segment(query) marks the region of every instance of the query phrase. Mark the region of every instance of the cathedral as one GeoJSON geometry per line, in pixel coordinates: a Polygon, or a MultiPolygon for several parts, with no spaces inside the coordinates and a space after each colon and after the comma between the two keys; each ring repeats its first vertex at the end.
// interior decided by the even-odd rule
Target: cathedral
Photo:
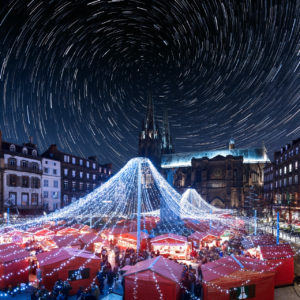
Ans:
{"type": "Polygon", "coordinates": [[[167,113],[164,113],[161,131],[156,120],[153,101],[149,95],[146,118],[142,124],[142,129],[139,135],[139,140],[138,155],[149,158],[157,168],[181,194],[188,188],[194,188],[208,202],[217,207],[224,208],[237,208],[249,215],[255,206],[260,211],[264,210],[262,199],[264,177],[264,166],[270,161],[268,157],[266,148],[264,146],[253,148],[236,148],[234,139],[230,139],[227,148],[217,150],[199,151],[179,153],[175,153],[171,136],[167,113]]]}

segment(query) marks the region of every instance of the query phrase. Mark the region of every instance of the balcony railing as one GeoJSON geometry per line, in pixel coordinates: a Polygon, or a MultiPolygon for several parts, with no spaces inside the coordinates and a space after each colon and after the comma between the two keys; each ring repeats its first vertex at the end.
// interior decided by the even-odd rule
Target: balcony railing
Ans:
{"type": "Polygon", "coordinates": [[[5,168],[7,169],[19,171],[27,172],[31,173],[42,174],[42,170],[40,169],[35,168],[31,167],[18,166],[16,165],[5,164],[5,168]]]}

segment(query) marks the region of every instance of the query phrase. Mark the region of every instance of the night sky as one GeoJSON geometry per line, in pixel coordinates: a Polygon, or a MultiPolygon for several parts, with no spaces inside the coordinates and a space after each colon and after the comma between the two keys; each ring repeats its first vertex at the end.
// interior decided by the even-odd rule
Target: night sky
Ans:
{"type": "Polygon", "coordinates": [[[31,134],[42,152],[53,142],[67,152],[84,156],[97,155],[101,163],[112,162],[116,170],[137,153],[138,135],[146,112],[147,94],[151,91],[155,104],[157,119],[161,121],[163,110],[168,109],[176,152],[224,148],[230,137],[235,138],[237,147],[260,146],[264,141],[271,157],[274,150],[300,136],[300,1],[294,0],[263,1],[237,0],[120,1],[36,0],[1,0],[0,7],[0,126],[5,140],[23,143],[31,134]]]}

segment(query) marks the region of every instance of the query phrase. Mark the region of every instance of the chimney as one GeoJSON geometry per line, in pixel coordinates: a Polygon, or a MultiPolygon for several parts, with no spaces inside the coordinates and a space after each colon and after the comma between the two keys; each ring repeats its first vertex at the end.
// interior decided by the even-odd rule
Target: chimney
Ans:
{"type": "Polygon", "coordinates": [[[229,142],[229,150],[235,149],[235,142],[233,138],[231,138],[229,142]]]}
{"type": "Polygon", "coordinates": [[[49,152],[57,152],[58,151],[57,146],[56,144],[51,144],[49,148],[49,152]]]}

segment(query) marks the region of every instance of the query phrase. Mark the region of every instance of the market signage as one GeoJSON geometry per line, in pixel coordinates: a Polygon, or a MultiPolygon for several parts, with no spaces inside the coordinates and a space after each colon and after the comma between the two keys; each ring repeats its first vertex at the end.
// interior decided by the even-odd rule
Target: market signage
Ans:
{"type": "Polygon", "coordinates": [[[85,269],[71,270],[68,273],[68,277],[70,281],[74,281],[78,280],[87,279],[90,277],[90,269],[88,268],[83,268],[85,269]]]}
{"type": "Polygon", "coordinates": [[[247,285],[249,286],[245,286],[232,288],[229,290],[230,296],[230,300],[231,300],[250,299],[255,297],[255,285],[247,285]]]}

